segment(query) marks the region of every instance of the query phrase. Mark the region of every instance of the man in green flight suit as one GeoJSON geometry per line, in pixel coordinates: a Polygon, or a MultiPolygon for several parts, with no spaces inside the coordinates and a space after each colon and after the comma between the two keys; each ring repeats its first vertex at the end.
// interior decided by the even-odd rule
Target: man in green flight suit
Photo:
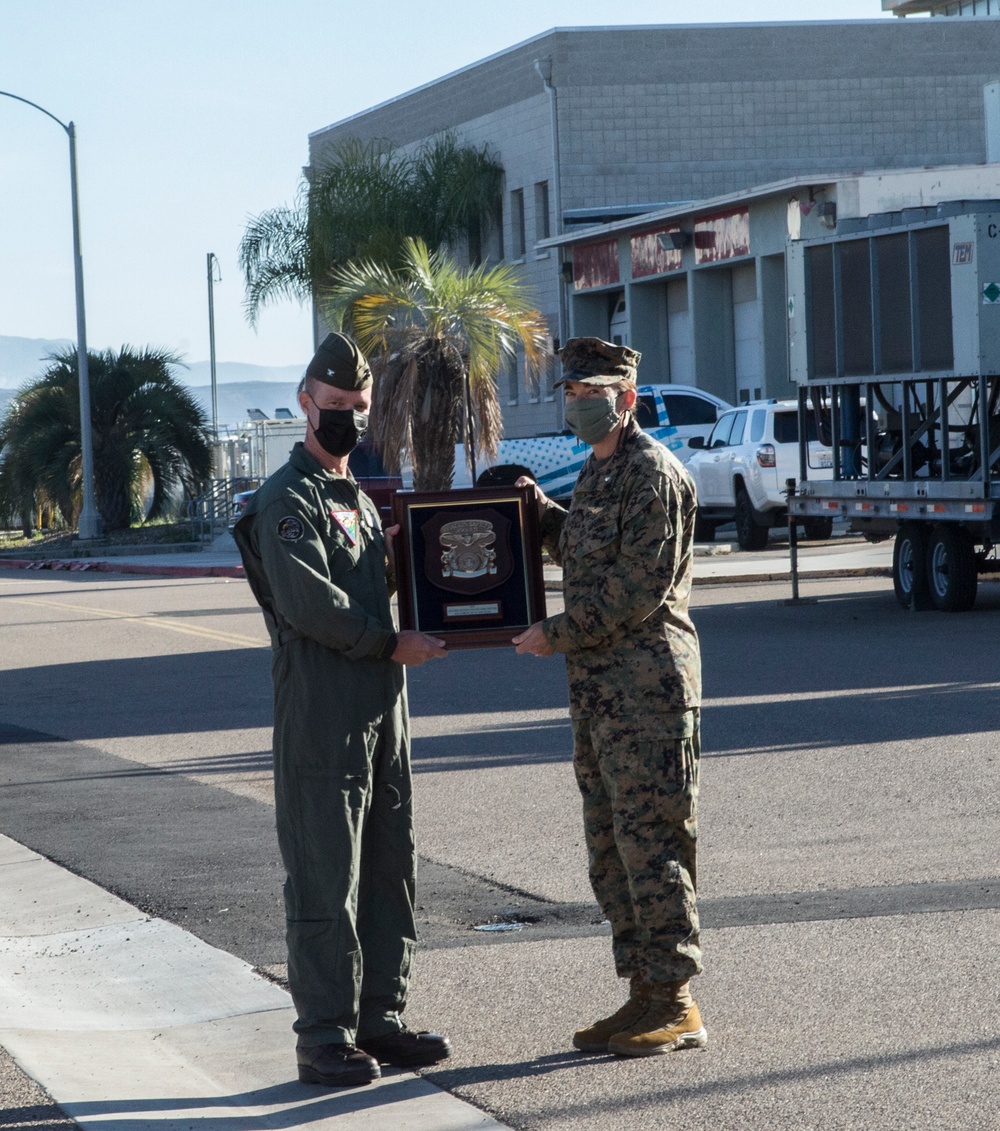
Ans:
{"type": "Polygon", "coordinates": [[[696,899],[696,813],[699,761],[700,656],[697,635],[689,614],[696,501],[692,479],[675,457],[635,422],[637,352],[593,337],[568,340],[561,354],[567,426],[593,450],[577,479],[568,513],[536,488],[544,546],[563,568],[564,612],[537,623],[513,639],[518,652],[542,656],[565,652],[574,738],[574,768],[582,796],[591,885],[611,928],[616,972],[631,981],[628,1001],[615,1013],[575,1032],[572,1043],[582,1051],[644,1056],[706,1045],[706,1033],[689,989],[689,978],[702,971],[696,899]]]}
{"type": "Polygon", "coordinates": [[[295,1007],[299,1080],[331,1086],[367,1084],[380,1076],[379,1062],[405,1067],[428,1066],[451,1055],[448,1039],[435,1033],[409,1031],[402,1021],[415,943],[413,909],[415,878],[408,721],[403,667],[446,655],[442,641],[418,632],[395,630],[391,616],[388,562],[395,527],[383,533],[377,508],[359,488],[348,470],[348,456],[365,431],[371,400],[372,373],[356,345],[344,335],[330,334],[320,346],[300,384],[298,401],[307,419],[306,437],[250,500],[234,531],[251,589],[262,608],[273,646],[275,807],[279,845],[287,876],[285,884],[289,983],[295,1007]]]}

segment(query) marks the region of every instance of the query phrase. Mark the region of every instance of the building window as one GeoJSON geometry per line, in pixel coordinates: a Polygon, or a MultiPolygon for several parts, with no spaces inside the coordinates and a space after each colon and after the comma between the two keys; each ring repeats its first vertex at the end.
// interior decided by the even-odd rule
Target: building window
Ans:
{"type": "MultiPolygon", "coordinates": [[[[550,333],[547,340],[546,355],[542,363],[539,380],[544,392],[544,399],[549,402],[556,400],[556,391],[553,386],[555,379],[555,342],[550,333]]],[[[551,314],[546,318],[550,325],[558,324],[558,314],[551,314]]]]}
{"type": "Polygon", "coordinates": [[[550,219],[549,188],[547,180],[535,184],[534,189],[535,221],[535,242],[549,238],[551,234],[550,219]]]}
{"type": "Polygon", "coordinates": [[[511,190],[510,197],[511,229],[511,249],[513,258],[519,259],[524,257],[526,244],[525,233],[524,193],[522,189],[511,190]]]}
{"type": "Polygon", "coordinates": [[[498,260],[503,260],[505,257],[505,240],[503,218],[502,199],[497,202],[496,217],[494,229],[496,251],[498,260]]]}
{"type": "Polygon", "coordinates": [[[519,400],[520,383],[519,368],[517,358],[506,358],[502,364],[504,370],[506,374],[507,393],[508,397],[507,402],[509,406],[517,405],[519,400]]]}

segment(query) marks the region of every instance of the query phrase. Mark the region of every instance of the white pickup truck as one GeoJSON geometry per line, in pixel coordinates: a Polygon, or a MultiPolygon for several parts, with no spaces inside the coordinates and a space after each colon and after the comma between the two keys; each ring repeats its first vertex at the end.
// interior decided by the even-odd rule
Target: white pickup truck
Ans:
{"type": "MultiPolygon", "coordinates": [[[[566,500],[570,497],[576,479],[591,449],[566,430],[562,433],[501,440],[496,460],[487,465],[477,465],[477,470],[487,474],[483,482],[504,485],[514,482],[519,475],[530,474],[550,498],[566,500]]],[[[638,390],[636,417],[643,429],[666,446],[684,463],[694,453],[687,443],[694,437],[707,438],[720,415],[732,406],[704,390],[685,385],[641,385],[638,390]]],[[[472,486],[463,444],[456,445],[454,488],[472,486]]]]}
{"type": "MultiPolygon", "coordinates": [[[[721,416],[708,441],[697,440],[692,444],[687,465],[698,491],[698,522],[695,535],[697,541],[713,540],[716,526],[735,520],[738,544],[742,550],[761,550],[767,545],[769,528],[787,524],[786,480],[799,478],[799,436],[797,404],[793,401],[750,402],[721,416]]],[[[833,450],[819,439],[813,415],[807,417],[807,455],[810,481],[832,480],[833,450]]],[[[807,539],[827,539],[832,531],[832,518],[816,517],[801,520],[807,539]]]]}

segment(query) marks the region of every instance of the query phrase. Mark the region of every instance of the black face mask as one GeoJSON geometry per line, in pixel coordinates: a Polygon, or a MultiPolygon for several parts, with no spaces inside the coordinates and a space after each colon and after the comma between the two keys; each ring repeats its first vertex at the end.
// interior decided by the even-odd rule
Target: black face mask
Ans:
{"type": "Polygon", "coordinates": [[[319,444],[328,454],[338,457],[348,455],[363,439],[368,427],[368,414],[352,409],[322,409],[317,406],[320,421],[313,431],[319,444]]]}

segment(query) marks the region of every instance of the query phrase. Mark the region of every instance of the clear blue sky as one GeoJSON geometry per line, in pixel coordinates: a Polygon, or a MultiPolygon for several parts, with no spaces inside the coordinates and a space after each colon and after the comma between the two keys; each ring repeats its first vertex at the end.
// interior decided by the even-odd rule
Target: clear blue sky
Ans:
{"type": "MultiPolygon", "coordinates": [[[[295,302],[265,309],[256,333],[244,322],[237,248],[248,215],[293,200],[310,132],[556,26],[762,20],[882,18],[880,0],[514,0],[493,4],[463,0],[33,0],[0,0],[0,88],[36,102],[77,129],[88,334],[90,347],[153,344],[179,351],[192,361],[208,357],[205,257],[212,250],[221,262],[223,279],[216,287],[216,334],[218,359],[276,365],[304,363],[311,351],[310,317],[295,302]]],[[[0,97],[0,335],[75,339],[67,140],[59,127],[28,107],[0,97]]]]}

